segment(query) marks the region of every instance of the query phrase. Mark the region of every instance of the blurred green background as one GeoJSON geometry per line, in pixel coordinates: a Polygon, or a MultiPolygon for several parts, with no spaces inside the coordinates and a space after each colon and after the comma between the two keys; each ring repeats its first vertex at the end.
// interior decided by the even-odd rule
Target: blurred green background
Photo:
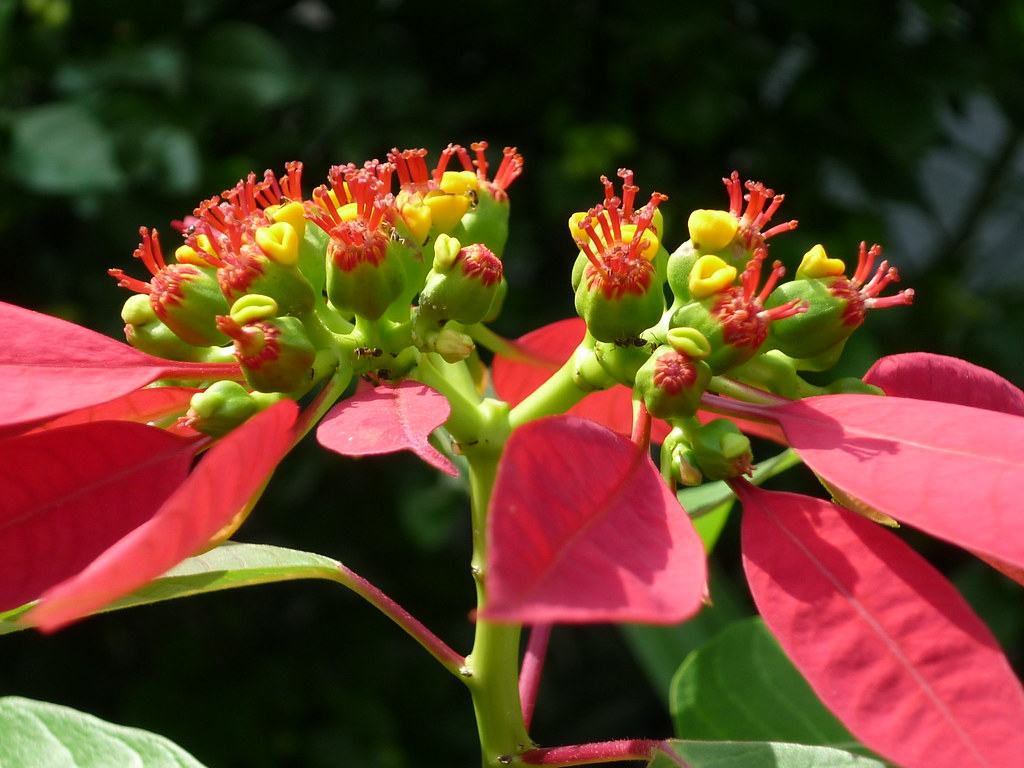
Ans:
{"type": "MultiPolygon", "coordinates": [[[[788,195],[779,217],[801,219],[801,228],[774,241],[773,255],[794,267],[808,246],[822,241],[831,255],[852,260],[860,239],[879,243],[918,295],[914,307],[875,313],[848,352],[848,371],[860,374],[878,355],[922,349],[961,356],[1024,384],[1024,1],[868,0],[847,4],[774,0],[535,3],[531,0],[300,2],[0,0],[0,299],[60,315],[119,338],[124,294],[104,272],[114,265],[142,274],[131,258],[141,225],[163,229],[248,172],[304,160],[307,190],[334,164],[383,156],[392,146],[438,150],[450,142],[517,146],[527,161],[524,175],[512,186],[513,224],[505,260],[512,291],[496,329],[512,337],[573,312],[567,277],[575,253],[564,222],[602,196],[598,176],[633,168],[643,193],[664,191],[668,246],[681,242],[690,209],[727,205],[720,178],[735,169],[788,195]]],[[[0,692],[51,700],[168,735],[212,767],[473,765],[478,758],[469,696],[393,626],[356,598],[326,584],[293,583],[157,606],[84,622],[51,638],[25,633],[0,638],[0,692]]],[[[352,462],[306,444],[291,456],[239,539],[310,549],[337,557],[386,590],[461,651],[468,649],[472,601],[465,502],[458,486],[441,482],[405,457],[352,462]]],[[[631,645],[661,642],[651,636],[594,627],[556,630],[533,734],[544,743],[669,734],[662,673],[635,660],[631,645]]],[[[961,584],[1021,667],[1023,617],[1018,588],[947,547],[910,537],[961,584]]],[[[750,610],[740,581],[733,524],[716,557],[717,612],[691,631],[664,636],[668,659],[736,612],[750,610]]]]}

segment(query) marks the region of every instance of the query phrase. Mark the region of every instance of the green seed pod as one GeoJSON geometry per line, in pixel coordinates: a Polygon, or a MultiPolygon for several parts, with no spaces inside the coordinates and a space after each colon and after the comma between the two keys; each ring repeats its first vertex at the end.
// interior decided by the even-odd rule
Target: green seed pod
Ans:
{"type": "Polygon", "coordinates": [[[706,478],[712,480],[719,480],[751,473],[753,470],[751,446],[749,440],[732,421],[723,418],[710,421],[694,432],[691,439],[694,456],[698,465],[706,478]]]}
{"type": "Polygon", "coordinates": [[[685,418],[693,416],[699,407],[701,397],[706,390],[712,376],[710,367],[701,359],[671,346],[665,345],[657,349],[646,363],[637,370],[634,388],[643,399],[648,412],[656,418],[685,418]]]}
{"type": "Polygon", "coordinates": [[[276,317],[277,305],[270,297],[249,295],[234,303],[231,315],[218,317],[218,327],[234,341],[236,357],[251,388],[259,392],[274,392],[287,393],[302,390],[312,382],[312,367],[317,353],[309,339],[301,322],[297,318],[289,316],[276,317]]]}
{"type": "Polygon", "coordinates": [[[457,239],[443,234],[438,236],[434,246],[434,260],[419,299],[420,307],[443,320],[452,320],[469,325],[482,321],[489,313],[499,290],[502,277],[502,263],[489,248],[479,244],[472,244],[463,248],[457,239]]]}
{"type": "Polygon", "coordinates": [[[133,294],[124,304],[121,315],[126,324],[124,330],[126,339],[133,347],[149,354],[169,360],[196,361],[203,359],[207,348],[194,346],[185,342],[157,317],[153,310],[148,296],[144,294],[133,294]]]}
{"type": "Polygon", "coordinates": [[[333,239],[328,247],[327,291],[328,297],[334,306],[343,313],[358,315],[370,320],[379,320],[394,301],[400,297],[406,282],[406,273],[402,263],[403,251],[407,246],[399,241],[390,239],[377,229],[366,244],[347,246],[333,239]]]}

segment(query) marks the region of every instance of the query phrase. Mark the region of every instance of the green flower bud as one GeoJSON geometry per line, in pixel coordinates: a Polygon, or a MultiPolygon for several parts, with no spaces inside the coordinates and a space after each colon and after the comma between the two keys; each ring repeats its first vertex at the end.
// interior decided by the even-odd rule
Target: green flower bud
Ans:
{"type": "MultiPolygon", "coordinates": [[[[792,358],[803,359],[819,358],[839,348],[863,322],[868,309],[912,303],[913,290],[903,290],[892,296],[880,297],[880,292],[891,282],[898,280],[898,272],[884,261],[872,275],[873,263],[882,250],[876,245],[869,249],[861,242],[858,258],[858,267],[852,279],[844,276],[845,266],[841,260],[828,258],[822,246],[816,245],[805,255],[797,273],[799,278],[779,286],[766,301],[766,306],[773,307],[795,300],[804,300],[808,310],[800,315],[786,318],[772,324],[770,344],[792,358]]],[[[821,363],[812,366],[814,370],[825,369],[821,363]]]]}
{"type": "Polygon", "coordinates": [[[691,437],[694,458],[707,479],[719,480],[753,473],[751,446],[749,440],[732,421],[725,419],[714,419],[696,430],[691,437]]]}
{"type": "Polygon", "coordinates": [[[648,412],[656,418],[686,418],[694,415],[699,407],[701,397],[707,388],[712,376],[710,367],[701,359],[667,345],[658,348],[637,372],[635,379],[635,390],[643,399],[648,412]]]}
{"type": "Polygon", "coordinates": [[[236,357],[251,388],[259,392],[277,392],[286,393],[302,390],[312,382],[312,367],[317,353],[309,339],[300,320],[290,316],[274,317],[278,307],[271,297],[249,295],[236,302],[230,315],[217,317],[218,327],[234,341],[236,357]]]}
{"type": "Polygon", "coordinates": [[[703,479],[702,473],[696,464],[696,459],[685,430],[675,426],[670,432],[662,444],[660,451],[660,467],[662,476],[671,483],[677,483],[687,486],[697,486],[701,484],[703,479]]]}
{"type": "Polygon", "coordinates": [[[643,331],[657,324],[665,309],[662,285],[652,260],[658,254],[660,243],[651,225],[657,206],[664,197],[656,193],[637,216],[637,223],[623,223],[617,198],[612,198],[608,206],[600,205],[570,220],[570,231],[582,233],[575,239],[585,262],[579,260],[574,271],[576,312],[585,320],[592,336],[599,341],[627,344],[638,338],[643,331]]]}
{"type": "Polygon", "coordinates": [[[784,271],[777,261],[764,287],[758,292],[762,263],[768,252],[761,247],[750,261],[736,284],[736,269],[715,255],[707,255],[696,260],[690,273],[688,284],[692,301],[676,309],[670,320],[670,328],[688,327],[698,330],[710,343],[711,351],[706,361],[716,375],[742,364],[758,353],[768,336],[769,324],[804,310],[798,300],[767,309],[762,304],[784,271]]]}
{"type": "Polygon", "coordinates": [[[502,277],[502,263],[485,245],[475,244],[463,247],[457,239],[441,234],[435,240],[433,266],[427,276],[419,301],[420,307],[443,320],[451,319],[467,325],[482,321],[488,314],[498,292],[502,277]]]}
{"type": "Polygon", "coordinates": [[[149,297],[144,294],[135,294],[126,301],[120,315],[125,322],[124,330],[127,342],[139,350],[164,359],[187,361],[203,360],[205,349],[188,344],[182,340],[165,324],[157,317],[150,303],[149,297]]]}
{"type": "Polygon", "coordinates": [[[254,396],[239,383],[225,380],[214,383],[203,392],[198,393],[191,398],[189,411],[186,417],[187,423],[197,431],[217,437],[225,435],[260,410],[260,405],[254,396]]]}

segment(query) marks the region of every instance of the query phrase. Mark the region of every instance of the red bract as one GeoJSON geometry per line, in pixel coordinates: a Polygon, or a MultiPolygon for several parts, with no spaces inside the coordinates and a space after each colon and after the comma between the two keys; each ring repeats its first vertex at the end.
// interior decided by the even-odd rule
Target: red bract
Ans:
{"type": "Polygon", "coordinates": [[[43,591],[78,572],[113,543],[151,517],[174,489],[184,481],[199,444],[156,428],[129,422],[102,421],[0,440],[0,486],[5,490],[0,498],[0,612],[38,598],[43,591]]]}
{"type": "Polygon", "coordinates": [[[0,338],[5,339],[0,349],[0,378],[4,383],[4,396],[0,402],[0,434],[12,434],[22,428],[68,412],[110,401],[140,388],[160,378],[195,380],[210,378],[242,378],[237,365],[176,362],[152,357],[102,335],[70,323],[8,304],[0,303],[0,338]]]}
{"type": "Polygon", "coordinates": [[[114,400],[67,413],[43,424],[35,428],[37,430],[61,428],[77,424],[108,420],[147,423],[186,413],[192,396],[203,390],[192,388],[167,386],[136,390],[114,400]]]}
{"type": "Polygon", "coordinates": [[[874,364],[864,377],[864,381],[879,387],[889,396],[953,403],[1024,416],[1024,392],[1010,382],[991,371],[957,358],[927,353],[907,353],[882,358],[874,364]]]}
{"type": "Polygon", "coordinates": [[[865,745],[905,768],[1001,768],[1018,764],[1024,752],[1024,691],[992,635],[948,581],[894,534],[829,502],[797,495],[764,491],[744,483],[736,486],[744,507],[742,542],[744,565],[755,601],[769,628],[821,698],[865,745]]]}
{"type": "Polygon", "coordinates": [[[353,456],[376,455],[410,449],[431,466],[457,477],[458,471],[450,460],[428,442],[429,435],[447,420],[450,412],[448,401],[441,394],[426,386],[412,381],[404,381],[394,386],[383,385],[356,395],[335,406],[318,426],[316,436],[321,445],[342,455],[353,456]]]}
{"type": "Polygon", "coordinates": [[[807,465],[830,485],[893,518],[968,549],[1019,566],[1024,566],[1024,511],[1019,500],[1024,483],[1024,417],[941,402],[862,395],[829,395],[792,402],[764,410],[775,413],[790,443],[807,465]]]}
{"type": "MultiPolygon", "coordinates": [[[[914,398],[959,404],[1024,416],[1024,392],[1010,382],[991,371],[957,358],[927,353],[908,353],[883,358],[876,362],[866,374],[864,380],[881,388],[890,396],[914,398]]],[[[976,551],[978,557],[1013,580],[1024,585],[1024,569],[976,551]]]]}
{"type": "Polygon", "coordinates": [[[645,449],[593,422],[569,416],[555,416],[531,422],[515,430],[507,443],[498,472],[488,518],[487,600],[481,616],[489,620],[525,623],[627,621],[650,623],[675,623],[696,613],[706,592],[706,569],[703,546],[691,523],[655,469],[645,449]]]}
{"type": "MultiPolygon", "coordinates": [[[[292,445],[292,427],[299,409],[292,400],[279,402],[255,416],[214,445],[192,473],[142,523],[131,527],[123,536],[99,552],[93,551],[86,568],[43,593],[40,604],[21,619],[46,631],[57,629],[131,592],[163,574],[179,562],[202,550],[251,508],[278,463],[292,445]]],[[[93,499],[84,506],[92,512],[92,518],[79,520],[76,528],[57,526],[50,520],[50,534],[71,538],[86,536],[90,525],[107,515],[107,510],[93,499]]],[[[143,476],[152,477],[155,473],[146,470],[132,486],[139,486],[143,476]]],[[[42,434],[59,438],[70,429],[42,434]]],[[[38,554],[49,560],[51,553],[44,550],[38,554]]],[[[158,429],[140,427],[163,435],[158,429]]]]}

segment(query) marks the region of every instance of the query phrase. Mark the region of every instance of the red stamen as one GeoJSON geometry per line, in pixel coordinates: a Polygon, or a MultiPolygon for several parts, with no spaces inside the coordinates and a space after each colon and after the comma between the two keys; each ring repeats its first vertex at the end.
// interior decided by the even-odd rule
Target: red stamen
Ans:
{"type": "Polygon", "coordinates": [[[516,178],[521,175],[524,161],[522,155],[518,154],[515,147],[505,147],[503,151],[503,157],[492,183],[501,190],[506,190],[516,178]]]}
{"type": "Polygon", "coordinates": [[[763,304],[774,289],[780,278],[784,275],[786,271],[781,262],[777,260],[773,263],[773,269],[757,297],[757,301],[763,304]]]}
{"type": "Polygon", "coordinates": [[[489,167],[484,154],[489,145],[485,140],[471,143],[470,147],[476,155],[475,165],[478,178],[481,181],[487,181],[487,171],[489,167]]]}
{"type": "Polygon", "coordinates": [[[742,210],[742,194],[738,171],[734,170],[728,178],[723,178],[722,180],[726,187],[730,202],[729,213],[738,218],[739,218],[742,210]]]}
{"type": "Polygon", "coordinates": [[[285,164],[286,173],[280,183],[283,194],[288,200],[298,202],[302,200],[301,180],[303,168],[303,163],[299,161],[291,161],[285,164]]]}

